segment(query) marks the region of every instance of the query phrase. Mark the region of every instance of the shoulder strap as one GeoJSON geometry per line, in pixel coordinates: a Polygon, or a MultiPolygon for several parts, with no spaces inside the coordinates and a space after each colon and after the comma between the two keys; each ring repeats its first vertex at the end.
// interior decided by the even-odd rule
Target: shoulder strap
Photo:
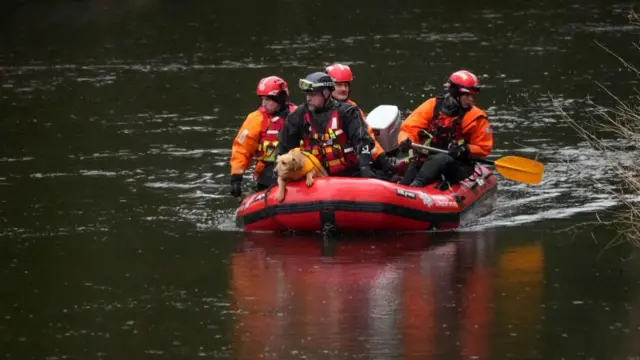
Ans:
{"type": "Polygon", "coordinates": [[[271,124],[270,117],[266,112],[262,111],[260,111],[261,115],[262,115],[261,124],[261,131],[263,134],[267,132],[268,131],[271,124]]]}
{"type": "Polygon", "coordinates": [[[442,95],[436,97],[436,104],[434,105],[432,117],[432,121],[436,120],[438,117],[441,111],[444,98],[442,95]]]}
{"type": "Polygon", "coordinates": [[[333,129],[333,124],[335,118],[336,125],[335,128],[338,129],[342,129],[342,122],[338,111],[337,108],[332,110],[329,123],[327,125],[327,132],[329,128],[330,129],[333,129]]]}

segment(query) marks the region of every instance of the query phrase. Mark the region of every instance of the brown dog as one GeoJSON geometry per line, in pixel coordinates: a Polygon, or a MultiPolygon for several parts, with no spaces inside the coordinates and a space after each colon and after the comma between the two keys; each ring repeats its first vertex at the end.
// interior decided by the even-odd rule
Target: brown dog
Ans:
{"type": "Polygon", "coordinates": [[[307,152],[300,151],[300,148],[294,148],[286,154],[279,156],[276,161],[275,171],[277,175],[278,188],[277,201],[281,202],[284,200],[287,182],[299,180],[306,176],[306,186],[309,187],[314,183],[314,178],[328,176],[327,172],[322,166],[315,156],[307,152]]]}

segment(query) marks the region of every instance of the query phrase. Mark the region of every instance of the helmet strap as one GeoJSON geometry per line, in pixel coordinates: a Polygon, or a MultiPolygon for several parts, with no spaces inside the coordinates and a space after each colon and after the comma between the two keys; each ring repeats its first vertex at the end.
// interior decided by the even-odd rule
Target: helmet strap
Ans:
{"type": "Polygon", "coordinates": [[[329,91],[331,90],[327,88],[323,88],[322,93],[323,97],[325,101],[324,102],[324,107],[327,107],[332,98],[332,91],[329,91]],[[327,97],[326,95],[325,97],[324,92],[325,89],[330,92],[329,93],[327,97]]]}

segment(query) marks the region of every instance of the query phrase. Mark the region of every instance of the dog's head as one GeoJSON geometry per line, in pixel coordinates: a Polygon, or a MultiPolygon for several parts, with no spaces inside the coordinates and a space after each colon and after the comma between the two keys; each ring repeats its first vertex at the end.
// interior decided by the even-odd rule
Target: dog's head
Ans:
{"type": "Polygon", "coordinates": [[[303,168],[304,164],[298,156],[293,156],[295,155],[290,152],[277,157],[276,164],[274,170],[279,177],[283,177],[287,174],[297,172],[303,168]]]}

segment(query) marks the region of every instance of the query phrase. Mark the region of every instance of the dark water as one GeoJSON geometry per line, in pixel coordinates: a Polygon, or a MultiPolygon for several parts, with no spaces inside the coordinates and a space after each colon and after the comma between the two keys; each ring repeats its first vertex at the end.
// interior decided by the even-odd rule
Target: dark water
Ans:
{"type": "Polygon", "coordinates": [[[0,345],[6,358],[77,358],[211,358],[365,359],[635,359],[638,353],[638,261],[622,261],[629,249],[617,248],[604,252],[586,237],[564,238],[551,232],[569,224],[557,222],[555,227],[543,229],[528,225],[475,232],[418,234],[380,238],[335,239],[282,237],[265,234],[241,235],[183,230],[177,235],[142,225],[138,233],[114,231],[105,236],[86,233],[19,239],[4,238],[2,245],[2,317],[0,321],[0,345]]]}
{"type": "Polygon", "coordinates": [[[638,54],[632,45],[640,30],[628,24],[629,3],[596,1],[491,1],[478,4],[405,2],[233,2],[199,3],[141,0],[126,3],[103,1],[16,2],[0,5],[0,245],[1,249],[0,352],[8,358],[256,358],[457,358],[632,359],[640,357],[637,311],[638,263],[629,247],[599,251],[615,234],[598,229],[596,244],[587,230],[573,236],[555,231],[586,221],[617,205],[606,191],[617,183],[606,160],[588,148],[558,115],[553,100],[578,120],[588,117],[587,96],[606,106],[613,102],[596,81],[624,98],[632,94],[637,78],[597,43],[632,61],[638,54]],[[546,175],[539,187],[501,181],[497,210],[466,231],[447,234],[386,235],[369,239],[278,238],[266,235],[242,235],[233,223],[236,201],[225,193],[231,141],[244,117],[257,106],[254,90],[259,78],[277,73],[294,86],[297,79],[336,60],[350,64],[355,73],[353,98],[367,111],[382,103],[395,104],[408,113],[425,98],[438,93],[449,72],[466,67],[480,75],[484,88],[478,101],[491,117],[496,139],[495,157],[511,154],[537,158],[546,164],[546,175]],[[598,187],[585,180],[585,175],[602,182],[598,187]]]}

